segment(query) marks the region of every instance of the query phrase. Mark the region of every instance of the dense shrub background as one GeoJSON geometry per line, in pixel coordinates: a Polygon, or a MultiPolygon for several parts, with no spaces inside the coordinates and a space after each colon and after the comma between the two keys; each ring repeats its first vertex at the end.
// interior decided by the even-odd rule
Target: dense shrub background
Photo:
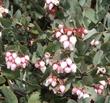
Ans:
{"type": "Polygon", "coordinates": [[[9,9],[9,13],[0,18],[0,31],[2,32],[2,36],[0,38],[0,103],[62,103],[60,102],[67,103],[110,103],[110,80],[108,80],[110,77],[110,0],[60,0],[60,4],[57,8],[56,14],[52,15],[44,8],[45,0],[1,0],[0,4],[9,9]],[[49,52],[55,60],[60,60],[66,57],[71,57],[72,60],[74,60],[78,68],[77,74],[70,74],[72,73],[66,75],[58,74],[52,71],[52,67],[49,66],[44,73],[34,67],[34,64],[38,58],[43,58],[44,52],[49,52]],[[75,46],[76,50],[75,51],[71,51],[63,49],[61,44],[52,36],[54,31],[58,26],[59,24],[63,24],[67,27],[76,28],[84,27],[90,32],[82,38],[77,35],[77,42],[75,46]],[[26,54],[29,55],[30,59],[29,65],[24,69],[18,69],[14,71],[9,70],[6,65],[5,58],[5,53],[10,50],[12,50],[22,55],[26,54]],[[45,79],[52,73],[60,78],[66,78],[68,79],[65,85],[66,87],[66,93],[62,94],[55,94],[50,90],[46,87],[41,84],[45,81],[45,79]],[[71,94],[71,90],[72,86],[85,87],[87,91],[90,95],[90,97],[85,99],[79,99],[71,94]],[[107,84],[105,89],[103,93],[99,95],[94,90],[92,84],[98,84],[100,80],[105,80],[107,84]],[[104,76],[100,76],[100,74],[97,74],[97,67],[102,67],[106,68],[106,73],[102,74],[104,76]],[[96,46],[91,46],[90,43],[93,39],[100,41],[100,45],[96,46]]]}

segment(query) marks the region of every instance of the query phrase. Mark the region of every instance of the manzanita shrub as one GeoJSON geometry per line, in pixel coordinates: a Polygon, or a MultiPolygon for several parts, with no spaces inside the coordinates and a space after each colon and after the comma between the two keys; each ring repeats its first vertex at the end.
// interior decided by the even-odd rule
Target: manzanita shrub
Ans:
{"type": "Polygon", "coordinates": [[[0,0],[0,103],[59,103],[63,102],[64,103],[110,103],[110,0],[0,0]]]}

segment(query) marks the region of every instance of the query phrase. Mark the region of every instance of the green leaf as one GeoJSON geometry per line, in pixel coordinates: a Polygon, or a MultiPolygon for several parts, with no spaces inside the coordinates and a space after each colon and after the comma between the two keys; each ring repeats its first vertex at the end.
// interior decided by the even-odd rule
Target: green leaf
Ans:
{"type": "Polygon", "coordinates": [[[44,47],[39,43],[37,43],[37,52],[36,52],[38,56],[42,57],[44,54],[45,47],[44,47]]]}
{"type": "Polygon", "coordinates": [[[69,103],[77,103],[77,102],[71,99],[70,99],[66,102],[69,103]]]}
{"type": "Polygon", "coordinates": [[[3,76],[4,76],[9,79],[15,79],[19,77],[20,75],[20,74],[19,70],[15,71],[7,70],[9,69],[3,69],[3,76]]]}
{"type": "Polygon", "coordinates": [[[0,21],[2,25],[6,28],[10,28],[12,24],[12,19],[10,19],[0,18],[0,21]]]}
{"type": "Polygon", "coordinates": [[[39,98],[40,93],[38,92],[34,92],[36,93],[33,93],[30,97],[28,101],[28,103],[41,103],[40,100],[40,96],[39,98]]]}
{"type": "Polygon", "coordinates": [[[105,101],[104,103],[110,103],[110,96],[106,96],[105,101]]]}
{"type": "Polygon", "coordinates": [[[108,42],[110,39],[110,32],[105,32],[103,33],[104,37],[104,43],[108,42]]]}
{"type": "Polygon", "coordinates": [[[82,78],[84,85],[86,85],[91,86],[93,83],[93,79],[91,75],[87,75],[89,76],[85,76],[82,78]],[[88,80],[88,78],[89,78],[89,79],[88,80]]]}
{"type": "Polygon", "coordinates": [[[19,19],[22,15],[20,10],[18,9],[14,15],[16,19],[19,19]]]}
{"type": "Polygon", "coordinates": [[[31,30],[30,32],[33,34],[37,35],[38,34],[39,34],[38,30],[31,30]]]}
{"type": "Polygon", "coordinates": [[[82,6],[85,4],[86,0],[79,0],[79,4],[82,6]]]}
{"type": "MultiPolygon", "coordinates": [[[[81,26],[82,22],[82,17],[83,19],[82,15],[82,11],[79,3],[78,0],[67,0],[68,3],[66,4],[69,4],[70,7],[68,11],[69,15],[70,16],[69,21],[74,21],[76,26],[81,26]]],[[[67,18],[67,22],[68,24],[68,20],[67,18]]]]}
{"type": "Polygon", "coordinates": [[[84,36],[83,40],[87,40],[88,39],[97,33],[96,29],[94,27],[92,30],[88,31],[88,34],[84,36]]]}
{"type": "Polygon", "coordinates": [[[101,50],[99,50],[95,55],[93,59],[93,64],[96,65],[100,64],[101,62],[102,57],[103,55],[103,51],[101,50]]]}
{"type": "Polygon", "coordinates": [[[10,88],[6,87],[7,86],[2,86],[1,89],[2,92],[5,97],[5,103],[18,103],[17,97],[15,95],[10,88]]]}
{"type": "Polygon", "coordinates": [[[55,53],[53,57],[54,60],[60,60],[61,58],[61,53],[60,55],[61,50],[59,48],[55,53]]]}
{"type": "Polygon", "coordinates": [[[2,76],[0,76],[0,85],[6,82],[6,79],[2,76]]]}
{"type": "Polygon", "coordinates": [[[83,15],[85,16],[94,23],[97,23],[98,21],[96,17],[96,14],[94,10],[90,8],[88,8],[84,10],[83,15]]]}
{"type": "Polygon", "coordinates": [[[51,52],[55,52],[56,50],[60,49],[60,43],[58,42],[52,42],[54,43],[50,43],[47,47],[45,51],[51,52]]]}
{"type": "Polygon", "coordinates": [[[95,100],[97,96],[97,94],[94,89],[93,87],[86,86],[85,88],[87,92],[90,96],[91,99],[95,100]]]}
{"type": "Polygon", "coordinates": [[[99,97],[99,94],[96,98],[96,102],[94,103],[104,103],[105,99],[105,97],[100,95],[99,97]]]}
{"type": "Polygon", "coordinates": [[[4,6],[7,8],[9,8],[9,0],[4,0],[4,6]]]}

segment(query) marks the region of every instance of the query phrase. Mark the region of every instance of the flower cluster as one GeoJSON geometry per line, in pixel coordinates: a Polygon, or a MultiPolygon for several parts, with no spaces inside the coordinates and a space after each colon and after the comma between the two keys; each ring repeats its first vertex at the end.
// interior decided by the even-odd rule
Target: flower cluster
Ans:
{"type": "Polygon", "coordinates": [[[75,95],[79,96],[78,97],[78,99],[82,98],[85,99],[83,98],[88,98],[89,96],[89,94],[85,92],[86,91],[82,88],[80,88],[74,87],[72,90],[72,94],[75,95]]]}
{"type": "Polygon", "coordinates": [[[8,9],[4,8],[5,7],[0,6],[0,17],[3,17],[3,14],[6,13],[7,14],[9,12],[8,9]]]}
{"type": "Polygon", "coordinates": [[[57,10],[57,6],[59,5],[60,1],[61,0],[45,0],[45,4],[44,8],[47,9],[48,12],[54,16],[56,14],[57,10]]]}
{"type": "Polygon", "coordinates": [[[41,70],[43,74],[46,70],[46,65],[49,65],[47,64],[51,65],[51,60],[50,59],[51,57],[50,53],[47,52],[45,53],[43,58],[36,61],[35,66],[37,68],[41,70]]]}
{"type": "Polygon", "coordinates": [[[59,25],[58,30],[57,29],[54,33],[54,37],[57,38],[59,42],[63,44],[64,49],[67,49],[74,50],[76,42],[77,42],[77,40],[76,36],[83,37],[87,32],[88,31],[84,28],[75,28],[77,29],[73,28],[75,29],[71,28],[69,28],[62,26],[64,25],[59,25]]]}
{"type": "Polygon", "coordinates": [[[64,80],[57,78],[57,76],[51,75],[46,79],[46,82],[45,80],[44,84],[47,88],[48,85],[50,90],[51,90],[56,94],[57,93],[61,93],[62,95],[65,91],[65,89],[64,80]]]}
{"type": "Polygon", "coordinates": [[[53,70],[57,71],[57,73],[72,73],[70,72],[76,73],[77,67],[75,63],[74,64],[70,58],[67,58],[67,59],[59,61],[60,62],[53,63],[52,68],[53,66],[53,70]]]}
{"type": "Polygon", "coordinates": [[[29,56],[27,55],[21,56],[17,56],[19,55],[15,52],[7,51],[5,55],[5,59],[7,67],[7,68],[12,70],[13,71],[17,69],[18,68],[26,68],[27,65],[29,61],[29,56]]]}
{"type": "Polygon", "coordinates": [[[99,84],[94,84],[93,86],[95,90],[96,93],[98,94],[102,94],[104,90],[104,88],[105,88],[107,84],[105,80],[101,80],[103,81],[99,81],[99,84]]]}

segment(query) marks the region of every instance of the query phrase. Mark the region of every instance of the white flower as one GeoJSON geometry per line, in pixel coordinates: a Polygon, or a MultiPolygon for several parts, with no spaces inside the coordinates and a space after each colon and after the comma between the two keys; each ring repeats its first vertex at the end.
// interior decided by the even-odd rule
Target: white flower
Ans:
{"type": "Polygon", "coordinates": [[[64,27],[64,25],[60,24],[59,24],[58,28],[61,29],[65,28],[64,27]]]}
{"type": "Polygon", "coordinates": [[[88,30],[86,29],[85,28],[83,32],[86,34],[88,33],[88,30]]]}
{"type": "Polygon", "coordinates": [[[104,67],[97,67],[98,69],[96,74],[103,73],[103,74],[106,73],[106,68],[104,67]]]}
{"type": "Polygon", "coordinates": [[[70,67],[72,71],[72,72],[76,73],[77,68],[76,64],[72,64],[70,67]]]}
{"type": "Polygon", "coordinates": [[[60,35],[60,40],[59,40],[61,43],[68,40],[68,36],[66,35],[62,35],[61,37],[60,35]]]}
{"type": "Polygon", "coordinates": [[[57,70],[58,66],[59,68],[58,64],[53,64],[53,70],[57,70]]]}
{"type": "Polygon", "coordinates": [[[12,53],[12,57],[15,59],[17,56],[17,54],[16,53],[12,53]]]}
{"type": "Polygon", "coordinates": [[[59,0],[52,0],[52,3],[57,6],[59,5],[59,0]]]}
{"type": "Polygon", "coordinates": [[[83,95],[84,100],[85,98],[89,98],[90,97],[89,94],[86,93],[84,94],[83,95]]]}
{"type": "Polygon", "coordinates": [[[29,56],[27,55],[25,55],[25,59],[28,60],[29,60],[29,56]]]}
{"type": "Polygon", "coordinates": [[[14,58],[10,55],[8,58],[9,61],[12,61],[13,59],[14,58]]]}
{"type": "Polygon", "coordinates": [[[51,0],[46,0],[46,3],[49,4],[53,1],[51,0]]]}
{"type": "Polygon", "coordinates": [[[14,71],[16,69],[17,65],[15,64],[11,64],[11,70],[14,71]]]}
{"type": "Polygon", "coordinates": [[[100,44],[100,41],[93,39],[90,43],[92,46],[96,46],[100,44]]]}
{"type": "Polygon", "coordinates": [[[3,16],[0,12],[0,18],[4,17],[3,16]]]}
{"type": "Polygon", "coordinates": [[[4,11],[6,13],[10,12],[9,11],[9,10],[5,8],[4,11]]]}
{"type": "Polygon", "coordinates": [[[45,86],[49,86],[51,84],[52,80],[52,78],[48,78],[44,84],[45,86]]]}
{"type": "Polygon", "coordinates": [[[75,94],[77,92],[78,88],[74,87],[72,90],[72,94],[75,94]]]}
{"type": "Polygon", "coordinates": [[[39,69],[43,72],[41,73],[45,73],[46,69],[46,66],[42,67],[39,69]]]}
{"type": "Polygon", "coordinates": [[[18,65],[22,64],[21,63],[21,59],[22,58],[18,57],[15,59],[15,63],[18,65]]]}
{"type": "Polygon", "coordinates": [[[6,52],[6,56],[8,57],[11,56],[11,52],[6,52]]]}
{"type": "Polygon", "coordinates": [[[36,69],[37,68],[39,68],[39,65],[37,61],[35,64],[36,69]]]}
{"type": "Polygon", "coordinates": [[[93,39],[90,43],[93,47],[95,40],[95,39],[93,39]]]}
{"type": "Polygon", "coordinates": [[[63,68],[67,67],[67,63],[64,61],[62,61],[60,62],[61,68],[63,68]]]}
{"type": "Polygon", "coordinates": [[[0,32],[0,39],[2,36],[2,32],[0,32]]]}
{"type": "Polygon", "coordinates": [[[54,88],[57,84],[55,80],[54,79],[51,83],[51,84],[54,88]]]}
{"type": "Polygon", "coordinates": [[[45,62],[44,61],[40,61],[39,64],[42,68],[43,67],[45,66],[45,62]]]}
{"type": "Polygon", "coordinates": [[[23,68],[26,68],[26,65],[28,64],[24,63],[22,65],[23,68]]]}
{"type": "Polygon", "coordinates": [[[60,30],[61,33],[64,33],[64,29],[62,27],[60,30]]]}
{"type": "Polygon", "coordinates": [[[21,62],[23,63],[27,62],[26,61],[25,57],[21,57],[21,62]]]}
{"type": "Polygon", "coordinates": [[[71,36],[69,39],[69,40],[74,46],[76,44],[77,40],[75,36],[71,36]]]}
{"type": "Polygon", "coordinates": [[[71,68],[69,67],[67,67],[64,69],[65,73],[70,73],[71,72],[71,68]]]}
{"type": "Polygon", "coordinates": [[[96,46],[100,44],[100,41],[96,40],[98,41],[95,41],[94,45],[96,46]]]}
{"type": "Polygon", "coordinates": [[[99,85],[99,87],[102,91],[104,88],[104,86],[103,85],[99,85]]]}
{"type": "Polygon", "coordinates": [[[68,41],[64,41],[63,44],[64,49],[68,48],[70,44],[70,42],[68,41]]]}
{"type": "Polygon", "coordinates": [[[64,85],[60,85],[59,88],[62,94],[63,92],[64,94],[65,88],[65,86],[64,85]]]}
{"type": "Polygon", "coordinates": [[[70,43],[69,48],[72,52],[75,48],[75,46],[70,43]]]}
{"type": "Polygon", "coordinates": [[[100,81],[98,82],[104,86],[106,86],[106,84],[107,84],[105,80],[100,81]]]}
{"type": "Polygon", "coordinates": [[[103,91],[100,89],[99,89],[95,91],[97,92],[95,93],[102,94],[103,91]]]}
{"type": "Polygon", "coordinates": [[[49,10],[51,10],[54,6],[51,2],[49,5],[49,10]]]}
{"type": "Polygon", "coordinates": [[[46,59],[50,58],[50,53],[48,52],[46,52],[44,56],[46,59]]]}
{"type": "Polygon", "coordinates": [[[82,91],[78,96],[79,99],[83,97],[83,96],[84,95],[82,91]]]}
{"type": "Polygon", "coordinates": [[[66,61],[67,64],[70,65],[72,64],[72,62],[71,58],[67,58],[66,61]]]}
{"type": "Polygon", "coordinates": [[[11,64],[11,62],[7,62],[6,61],[7,69],[10,69],[11,67],[12,62],[11,64]]]}
{"type": "Polygon", "coordinates": [[[46,59],[45,61],[46,65],[49,64],[50,64],[50,59],[46,59]]]}
{"type": "Polygon", "coordinates": [[[67,34],[68,36],[72,35],[72,31],[68,31],[67,34]]]}
{"type": "Polygon", "coordinates": [[[55,33],[55,37],[57,38],[61,36],[62,34],[62,33],[58,31],[58,32],[55,33]]]}

